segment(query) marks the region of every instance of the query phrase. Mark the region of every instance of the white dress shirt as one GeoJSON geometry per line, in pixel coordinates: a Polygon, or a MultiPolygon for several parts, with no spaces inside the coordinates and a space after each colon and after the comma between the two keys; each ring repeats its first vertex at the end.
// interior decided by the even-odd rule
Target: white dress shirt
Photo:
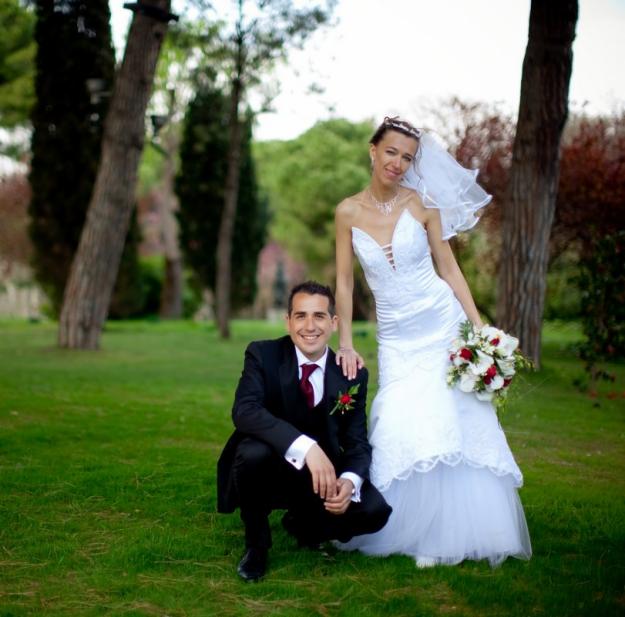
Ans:
{"type": "MultiPolygon", "coordinates": [[[[323,356],[314,362],[309,359],[295,346],[298,366],[298,379],[301,379],[303,364],[316,364],[319,368],[313,371],[309,377],[309,380],[313,388],[315,407],[322,400],[324,392],[324,384],[325,370],[328,353],[327,346],[323,356]]],[[[305,463],[305,458],[311,446],[318,443],[308,436],[304,434],[294,440],[294,441],[285,453],[285,459],[297,469],[302,469],[305,463]]],[[[354,486],[354,490],[351,500],[355,502],[360,502],[360,492],[363,481],[362,478],[353,472],[345,471],[340,477],[351,481],[354,486]]]]}

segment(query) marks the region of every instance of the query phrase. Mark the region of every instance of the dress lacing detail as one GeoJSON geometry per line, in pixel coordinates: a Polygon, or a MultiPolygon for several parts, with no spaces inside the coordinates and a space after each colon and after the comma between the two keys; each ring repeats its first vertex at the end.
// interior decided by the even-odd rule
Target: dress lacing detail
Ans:
{"type": "Polygon", "coordinates": [[[396,270],[395,266],[395,262],[394,260],[392,243],[388,243],[390,244],[382,245],[381,248],[392,269],[396,270]]]}

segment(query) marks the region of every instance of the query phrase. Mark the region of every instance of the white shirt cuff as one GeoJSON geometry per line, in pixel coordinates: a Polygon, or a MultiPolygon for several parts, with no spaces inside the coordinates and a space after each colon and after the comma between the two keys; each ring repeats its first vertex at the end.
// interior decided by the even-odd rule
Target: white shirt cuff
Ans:
{"type": "Polygon", "coordinates": [[[298,470],[302,469],[305,463],[305,457],[311,446],[317,442],[306,435],[300,435],[291,445],[285,453],[285,459],[298,470]]]}
{"type": "Polygon", "coordinates": [[[352,502],[360,503],[361,499],[360,493],[363,482],[362,478],[356,474],[352,472],[347,471],[342,473],[340,477],[349,480],[353,483],[354,487],[354,491],[351,498],[352,502]]]}

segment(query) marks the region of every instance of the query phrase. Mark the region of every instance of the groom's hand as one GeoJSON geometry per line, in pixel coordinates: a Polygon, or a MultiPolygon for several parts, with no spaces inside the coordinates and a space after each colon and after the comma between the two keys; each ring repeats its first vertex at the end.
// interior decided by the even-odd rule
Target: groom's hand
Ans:
{"type": "Polygon", "coordinates": [[[324,505],[327,511],[333,514],[338,515],[344,514],[350,504],[354,488],[354,486],[350,479],[343,478],[337,478],[337,493],[335,496],[327,498],[324,505]]]}
{"type": "Polygon", "coordinates": [[[319,445],[315,443],[310,448],[304,458],[312,477],[313,487],[313,491],[325,500],[325,499],[335,495],[337,491],[337,482],[335,469],[332,463],[319,445]]]}

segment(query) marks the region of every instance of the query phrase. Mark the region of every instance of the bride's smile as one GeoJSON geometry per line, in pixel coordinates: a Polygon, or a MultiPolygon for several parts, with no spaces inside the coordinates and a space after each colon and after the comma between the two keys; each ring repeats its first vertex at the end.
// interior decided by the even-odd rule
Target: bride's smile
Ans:
{"type": "Polygon", "coordinates": [[[392,197],[392,194],[408,169],[416,154],[418,144],[414,138],[392,131],[388,131],[377,145],[372,144],[370,148],[370,154],[372,161],[372,176],[371,183],[377,198],[384,200],[388,197],[392,197]]]}

